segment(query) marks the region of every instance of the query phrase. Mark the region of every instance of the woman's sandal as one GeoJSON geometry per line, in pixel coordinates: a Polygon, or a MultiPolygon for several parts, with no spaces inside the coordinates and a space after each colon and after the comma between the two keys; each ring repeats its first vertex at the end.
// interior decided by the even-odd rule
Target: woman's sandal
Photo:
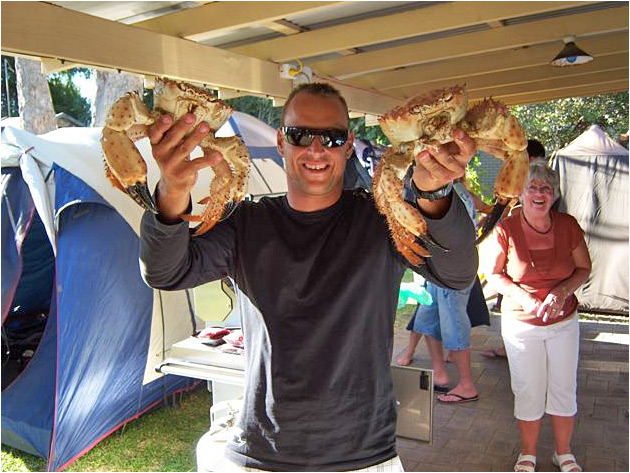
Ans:
{"type": "Polygon", "coordinates": [[[555,451],[552,457],[553,464],[560,469],[561,472],[569,472],[574,470],[579,472],[583,471],[581,467],[577,462],[573,454],[569,453],[568,454],[558,455],[555,451]]]}
{"type": "Polygon", "coordinates": [[[517,461],[514,467],[514,472],[534,472],[536,468],[536,456],[532,455],[524,454],[520,453],[518,457],[517,461]],[[534,465],[530,465],[524,463],[529,462],[534,465]]]}

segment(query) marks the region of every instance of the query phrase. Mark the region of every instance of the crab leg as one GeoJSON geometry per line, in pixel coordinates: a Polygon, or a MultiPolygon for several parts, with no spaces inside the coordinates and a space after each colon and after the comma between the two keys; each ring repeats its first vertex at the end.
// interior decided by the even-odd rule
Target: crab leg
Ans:
{"type": "Polygon", "coordinates": [[[527,177],[529,162],[527,152],[527,138],[518,120],[512,115],[504,104],[491,99],[487,99],[471,108],[459,125],[474,140],[478,150],[486,152],[504,161],[495,181],[494,189],[495,203],[493,209],[486,219],[477,239],[476,244],[480,243],[489,235],[510,202],[519,195],[527,177]]]}
{"type": "Polygon", "coordinates": [[[110,178],[114,184],[132,197],[142,207],[156,214],[158,212],[147,185],[147,167],[145,162],[132,141],[125,132],[120,132],[106,126],[103,129],[100,142],[105,155],[106,165],[108,176],[112,175],[116,182],[110,178]]]}
{"type": "Polygon", "coordinates": [[[413,265],[418,265],[422,263],[422,258],[430,257],[431,253],[424,247],[437,248],[448,251],[432,239],[428,232],[426,222],[417,209],[403,199],[403,178],[413,158],[407,153],[397,153],[390,148],[383,156],[375,173],[373,186],[376,205],[380,213],[386,216],[389,228],[397,250],[413,265]]]}
{"type": "Polygon", "coordinates": [[[242,200],[245,195],[245,184],[248,178],[249,167],[247,150],[243,142],[238,137],[216,138],[205,143],[203,149],[206,155],[212,151],[218,151],[222,153],[224,158],[212,168],[215,174],[210,187],[210,195],[197,202],[206,206],[201,215],[181,215],[182,219],[193,222],[203,222],[195,231],[195,236],[205,233],[209,230],[228,213],[234,208],[231,204],[242,200]],[[230,156],[229,161],[225,156],[230,156]]]}
{"type": "MultiPolygon", "coordinates": [[[[496,178],[494,191],[495,195],[495,204],[492,210],[486,218],[476,241],[477,245],[481,243],[491,232],[500,219],[508,205],[520,194],[528,175],[529,158],[526,150],[510,153],[496,178]]],[[[483,151],[490,152],[482,147],[483,151]]]]}
{"type": "Polygon", "coordinates": [[[392,239],[397,250],[405,259],[415,266],[423,264],[423,259],[432,255],[416,241],[416,237],[402,226],[392,215],[387,198],[382,192],[375,189],[374,195],[377,207],[382,214],[385,215],[392,239]]]}

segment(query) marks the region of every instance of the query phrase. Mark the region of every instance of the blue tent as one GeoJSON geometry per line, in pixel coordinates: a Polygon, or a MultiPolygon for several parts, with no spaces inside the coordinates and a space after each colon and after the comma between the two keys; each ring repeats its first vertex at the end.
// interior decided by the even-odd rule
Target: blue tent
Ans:
{"type": "MultiPolygon", "coordinates": [[[[9,355],[27,367],[2,390],[2,443],[47,459],[50,472],[63,469],[113,431],[150,409],[174,392],[192,387],[197,381],[155,372],[155,366],[169,355],[170,345],[191,335],[202,320],[194,318],[194,298],[184,291],[166,292],[150,289],[141,279],[138,261],[139,248],[138,231],[142,211],[130,198],[114,188],[105,178],[97,128],[63,128],[39,137],[13,127],[2,128],[2,298],[3,348],[12,341],[9,355]],[[25,339],[15,340],[20,327],[27,327],[25,339]]],[[[286,181],[281,159],[275,148],[276,131],[251,116],[235,113],[221,135],[241,134],[254,159],[248,188],[252,197],[286,192],[286,181]]],[[[207,193],[212,174],[201,173],[192,198],[198,200],[207,193]]],[[[157,166],[149,156],[149,185],[157,181],[157,166]]],[[[146,140],[138,145],[145,158],[150,154],[146,140]]],[[[3,378],[12,371],[3,356],[3,378]]]]}
{"type": "MultiPolygon", "coordinates": [[[[159,403],[171,393],[194,386],[193,380],[174,376],[162,376],[147,382],[145,375],[153,314],[154,291],[143,283],[138,268],[139,241],[130,226],[111,205],[82,180],[54,163],[47,178],[54,182],[55,240],[50,243],[35,203],[40,196],[34,195],[23,175],[24,167],[2,167],[2,314],[4,335],[14,333],[25,323],[45,319],[43,333],[34,332],[39,342],[24,369],[2,392],[2,443],[47,459],[50,471],[62,469],[113,431],[159,403]]],[[[13,336],[4,337],[4,346],[19,356],[26,346],[23,342],[11,344],[13,336]]],[[[192,332],[190,315],[184,313],[180,321],[192,332]]],[[[3,358],[3,376],[9,366],[3,358]]]]}

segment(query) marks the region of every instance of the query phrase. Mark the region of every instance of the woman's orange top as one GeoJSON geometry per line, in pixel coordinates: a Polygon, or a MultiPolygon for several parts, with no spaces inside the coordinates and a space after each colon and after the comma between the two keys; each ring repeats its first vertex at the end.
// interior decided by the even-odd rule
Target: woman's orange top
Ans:
{"type": "MultiPolygon", "coordinates": [[[[553,222],[554,243],[552,248],[540,250],[528,250],[520,219],[520,212],[516,212],[499,222],[496,228],[496,240],[502,251],[506,256],[505,273],[514,282],[543,301],[553,288],[573,273],[575,268],[572,252],[584,238],[584,233],[575,218],[567,214],[551,211],[553,222]]],[[[502,310],[514,314],[520,320],[535,325],[548,325],[559,322],[572,315],[577,308],[578,302],[577,297],[573,294],[566,299],[563,309],[563,316],[543,323],[542,318],[524,312],[521,305],[512,298],[505,296],[502,305],[502,310]]]]}

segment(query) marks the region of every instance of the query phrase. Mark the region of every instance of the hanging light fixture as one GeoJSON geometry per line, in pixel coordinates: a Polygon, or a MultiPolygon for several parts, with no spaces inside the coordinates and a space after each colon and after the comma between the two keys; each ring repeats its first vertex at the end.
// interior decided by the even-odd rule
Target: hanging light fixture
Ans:
{"type": "Polygon", "coordinates": [[[589,63],[594,58],[575,45],[575,38],[571,36],[563,38],[565,45],[558,55],[551,61],[550,65],[561,67],[589,63]]]}

